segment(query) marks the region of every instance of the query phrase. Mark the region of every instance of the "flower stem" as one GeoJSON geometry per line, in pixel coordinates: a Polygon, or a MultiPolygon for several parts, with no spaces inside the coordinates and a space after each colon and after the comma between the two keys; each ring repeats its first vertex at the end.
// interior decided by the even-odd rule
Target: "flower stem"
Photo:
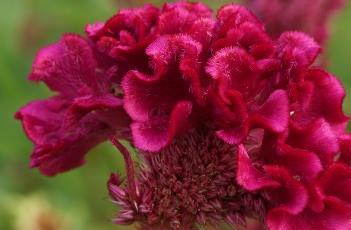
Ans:
{"type": "Polygon", "coordinates": [[[133,161],[130,153],[125,146],[124,146],[120,143],[116,137],[112,136],[109,138],[112,144],[119,150],[122,155],[124,159],[127,175],[128,183],[128,187],[130,194],[131,198],[135,201],[138,201],[138,193],[135,178],[135,173],[133,161]]]}

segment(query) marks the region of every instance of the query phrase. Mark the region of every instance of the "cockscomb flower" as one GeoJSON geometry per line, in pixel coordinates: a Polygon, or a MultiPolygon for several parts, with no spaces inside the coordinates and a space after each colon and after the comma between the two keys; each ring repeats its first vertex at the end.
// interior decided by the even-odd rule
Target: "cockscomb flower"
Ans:
{"type": "Polygon", "coordinates": [[[85,155],[92,147],[108,139],[124,157],[127,180],[113,173],[108,183],[108,189],[112,200],[120,209],[114,221],[118,224],[136,224],[142,229],[177,229],[188,230],[206,228],[220,229],[224,226],[234,229],[247,229],[294,230],[298,229],[345,230],[351,229],[351,211],[349,181],[351,177],[351,135],[345,131],[349,119],[343,112],[342,107],[345,91],[336,77],[314,64],[321,50],[320,45],[312,38],[301,32],[282,32],[277,38],[266,32],[264,24],[252,13],[242,6],[231,4],[220,7],[215,17],[208,7],[200,3],[179,2],[166,4],[160,8],[150,5],[139,8],[122,10],[104,23],[91,24],[86,27],[87,39],[77,35],[65,35],[59,42],[40,51],[34,63],[30,79],[44,82],[59,95],[44,100],[34,101],[18,111],[15,116],[21,120],[28,136],[35,144],[31,165],[40,169],[45,175],[54,175],[81,165],[85,155]],[[138,151],[139,164],[134,163],[127,148],[120,143],[122,138],[138,151]]]}
{"type": "Polygon", "coordinates": [[[312,36],[319,44],[323,44],[327,41],[328,35],[328,24],[331,17],[345,4],[345,0],[319,0],[315,1],[297,0],[244,0],[244,4],[256,14],[265,24],[268,33],[275,37],[279,37],[284,31],[302,31],[312,36]]]}
{"type": "Polygon", "coordinates": [[[217,15],[217,20],[205,20],[212,23],[204,24],[198,28],[207,32],[208,39],[200,39],[192,34],[193,30],[188,34],[164,35],[158,38],[147,47],[146,53],[154,70],[151,75],[140,71],[131,71],[126,74],[122,81],[125,103],[124,107],[133,120],[131,127],[135,145],[142,150],[157,151],[172,142],[173,138],[188,128],[194,127],[201,123],[217,123],[219,136],[231,144],[236,144],[244,140],[250,128],[256,126],[264,127],[276,132],[281,132],[287,127],[288,115],[288,100],[286,91],[272,88],[268,92],[265,85],[271,85],[265,78],[266,67],[270,62],[274,62],[273,43],[265,33],[262,26],[253,14],[242,7],[235,5],[229,5],[222,8],[217,15]],[[209,46],[209,51],[203,48],[209,46]],[[272,111],[274,106],[278,109],[272,111]],[[209,45],[206,41],[212,41],[209,45]],[[247,33],[248,29],[252,33],[247,33]]]}

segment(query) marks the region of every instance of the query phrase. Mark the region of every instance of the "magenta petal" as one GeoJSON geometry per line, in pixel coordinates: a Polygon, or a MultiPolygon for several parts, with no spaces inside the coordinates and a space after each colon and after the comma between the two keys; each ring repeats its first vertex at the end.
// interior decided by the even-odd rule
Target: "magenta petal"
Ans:
{"type": "Polygon", "coordinates": [[[180,2],[170,3],[166,3],[163,7],[163,11],[165,12],[170,11],[174,9],[180,8],[185,10],[195,18],[199,18],[203,17],[203,18],[207,17],[211,17],[212,13],[212,10],[207,5],[200,2],[192,2],[178,1],[180,2]]]}
{"type": "Polygon", "coordinates": [[[215,27],[215,22],[213,19],[209,18],[203,18],[196,20],[187,32],[193,39],[201,43],[205,51],[208,46],[209,46],[212,39],[214,27],[215,27]]]}
{"type": "Polygon", "coordinates": [[[238,126],[240,127],[235,127],[227,129],[221,130],[220,130],[216,132],[217,136],[227,143],[235,145],[242,143],[247,136],[248,132],[248,125],[244,123],[244,127],[238,126]]]}
{"type": "Polygon", "coordinates": [[[95,135],[91,133],[85,133],[80,135],[74,134],[67,138],[62,139],[62,140],[40,146],[35,147],[31,156],[31,161],[30,166],[39,168],[42,173],[48,176],[54,176],[59,173],[65,172],[78,167],[85,163],[84,157],[89,150],[104,140],[103,136],[95,135]]]}
{"type": "Polygon", "coordinates": [[[234,90],[226,91],[226,94],[221,97],[212,92],[210,94],[210,99],[213,106],[213,115],[216,122],[221,128],[217,133],[218,136],[226,142],[230,144],[238,144],[242,142],[246,137],[249,131],[249,127],[247,121],[247,111],[246,104],[240,93],[234,90]]]}
{"type": "Polygon", "coordinates": [[[293,214],[297,214],[301,212],[306,206],[308,202],[308,191],[304,186],[298,179],[293,177],[285,168],[278,166],[265,166],[264,168],[267,174],[271,176],[271,178],[281,185],[280,187],[275,189],[271,189],[267,191],[271,201],[279,206],[273,209],[279,210],[293,214]]]}
{"type": "Polygon", "coordinates": [[[212,57],[208,63],[206,70],[214,79],[220,82],[222,91],[229,89],[234,89],[240,92],[251,90],[255,83],[258,77],[258,69],[255,61],[245,50],[235,47],[228,47],[230,48],[225,48],[219,51],[212,57]]]}
{"type": "Polygon", "coordinates": [[[168,143],[177,135],[182,133],[188,129],[191,125],[190,117],[192,112],[193,106],[191,102],[186,101],[182,101],[177,103],[177,104],[174,108],[170,116],[168,127],[168,143]]]}
{"type": "Polygon", "coordinates": [[[263,29],[264,28],[262,23],[257,19],[255,15],[250,12],[249,10],[242,6],[234,4],[227,4],[219,9],[217,13],[217,17],[219,30],[219,34],[223,36],[224,35],[232,28],[233,28],[237,27],[246,22],[250,22],[255,24],[263,29]]]}
{"type": "Polygon", "coordinates": [[[33,65],[32,73],[28,79],[35,81],[44,81],[52,90],[57,91],[68,97],[73,97],[80,94],[82,92],[86,92],[97,87],[98,83],[96,77],[95,69],[97,64],[95,60],[91,49],[86,41],[78,35],[73,35],[69,34],[62,37],[62,39],[57,43],[44,48],[39,52],[33,65]]]}
{"type": "Polygon", "coordinates": [[[209,89],[208,92],[209,97],[208,97],[212,107],[214,119],[216,119],[216,123],[223,124],[221,125],[226,126],[241,125],[245,119],[246,120],[248,116],[247,111],[247,106],[242,94],[235,90],[227,90],[219,93],[221,94],[216,93],[211,89],[209,89]]]}
{"type": "Polygon", "coordinates": [[[335,199],[329,199],[325,201],[325,209],[320,212],[314,212],[311,210],[306,210],[302,213],[298,215],[293,215],[283,211],[274,209],[269,212],[266,221],[269,230],[291,230],[304,229],[333,230],[347,230],[351,229],[351,211],[350,207],[346,205],[342,202],[335,199]]]}
{"type": "Polygon", "coordinates": [[[190,117],[192,110],[192,106],[191,102],[182,101],[177,103],[172,112],[170,117],[159,118],[142,123],[135,122],[131,126],[132,131],[134,140],[134,144],[139,148],[147,151],[154,152],[158,151],[164,147],[172,141],[175,136],[185,131],[190,125],[190,117]]]}
{"type": "Polygon", "coordinates": [[[223,48],[234,47],[240,47],[244,49],[249,53],[253,55],[256,59],[267,55],[273,52],[273,46],[271,41],[270,44],[266,43],[266,37],[269,41],[269,37],[265,34],[263,25],[253,14],[244,7],[237,5],[233,4],[229,4],[224,6],[218,11],[217,16],[217,23],[215,37],[216,39],[213,40],[211,47],[214,52],[223,48]]]}
{"type": "Polygon", "coordinates": [[[63,121],[69,105],[66,101],[58,97],[54,97],[47,100],[35,101],[22,108],[15,116],[22,121],[25,132],[35,145],[34,150],[31,156],[31,167],[38,167],[43,174],[52,176],[79,166],[83,164],[85,154],[93,147],[107,138],[107,136],[110,131],[92,114],[64,128],[63,127],[63,121]]]}
{"type": "Polygon", "coordinates": [[[62,122],[62,119],[69,105],[67,101],[59,97],[53,97],[46,100],[39,100],[31,102],[26,105],[19,110],[15,115],[17,119],[21,120],[24,130],[31,141],[35,144],[44,145],[50,137],[50,133],[54,131],[59,130],[62,122]]]}
{"type": "Polygon", "coordinates": [[[175,35],[173,36],[162,36],[157,39],[147,48],[146,53],[151,59],[152,68],[154,69],[154,74],[149,75],[136,71],[130,71],[124,78],[122,82],[122,87],[124,91],[124,108],[134,121],[132,128],[135,143],[139,148],[150,151],[156,151],[167,145],[178,132],[180,127],[184,127],[188,126],[188,117],[190,114],[193,101],[203,104],[204,100],[204,96],[199,77],[198,60],[202,48],[200,44],[188,35],[175,35]]]}
{"type": "Polygon", "coordinates": [[[267,57],[274,52],[273,42],[267,34],[261,27],[254,23],[246,22],[241,25],[240,28],[243,34],[243,36],[240,40],[240,45],[241,45],[247,48],[255,58],[260,58],[267,57]]]}
{"type": "Polygon", "coordinates": [[[272,93],[265,103],[250,117],[252,123],[256,125],[270,130],[274,132],[282,132],[286,129],[288,125],[289,115],[289,102],[288,97],[285,91],[281,90],[277,90],[272,93]]]}
{"type": "Polygon", "coordinates": [[[351,204],[351,168],[348,166],[343,164],[337,163],[335,163],[327,169],[327,170],[321,177],[318,181],[318,185],[319,185],[321,190],[325,195],[335,197],[341,200],[343,200],[351,204]]]}
{"type": "Polygon", "coordinates": [[[169,114],[177,102],[183,100],[189,100],[193,95],[199,102],[202,98],[199,80],[196,66],[199,55],[201,51],[201,45],[190,37],[178,35],[176,36],[165,36],[161,37],[152,43],[147,49],[147,54],[151,57],[152,63],[155,73],[151,76],[135,71],[130,71],[124,78],[122,82],[122,87],[125,94],[124,98],[125,102],[124,106],[129,115],[135,120],[141,122],[148,120],[153,116],[165,115],[169,114]]]}
{"type": "Polygon", "coordinates": [[[160,37],[150,44],[146,50],[147,55],[151,57],[152,66],[155,72],[155,75],[158,76],[162,75],[166,69],[171,69],[175,67],[182,66],[182,61],[187,63],[192,62],[194,68],[198,65],[197,61],[202,50],[202,45],[191,37],[191,36],[183,34],[171,35],[173,36],[166,35],[160,37]]]}
{"type": "Polygon", "coordinates": [[[83,109],[94,110],[113,109],[122,106],[123,102],[123,100],[113,95],[109,94],[104,94],[106,95],[96,96],[87,96],[76,98],[75,99],[73,103],[74,105],[83,109]]]}
{"type": "Polygon", "coordinates": [[[264,175],[264,174],[254,167],[252,163],[244,146],[239,144],[238,149],[238,157],[237,176],[236,176],[238,184],[242,186],[247,190],[250,191],[254,191],[265,188],[275,188],[280,186],[280,184],[276,181],[264,175]]]}
{"type": "Polygon", "coordinates": [[[340,156],[339,161],[344,163],[349,164],[351,161],[351,135],[349,134],[345,134],[339,138],[340,150],[340,156]]]}
{"type": "Polygon", "coordinates": [[[327,198],[324,203],[325,203],[325,208],[322,212],[318,213],[313,212],[309,212],[305,214],[305,220],[314,223],[310,225],[317,229],[324,230],[347,230],[351,229],[351,221],[350,223],[351,215],[351,210],[350,205],[346,204],[343,202],[336,199],[331,198],[327,198]]]}
{"type": "MultiPolygon", "coordinates": [[[[108,135],[114,132],[119,132],[123,127],[127,127],[129,121],[120,112],[115,114],[114,120],[119,124],[117,130],[112,131],[115,124],[110,124],[110,119],[108,118],[109,110],[102,112],[98,110],[93,113],[89,113],[93,107],[91,107],[86,111],[87,107],[80,110],[72,110],[72,106],[70,102],[58,96],[44,100],[40,100],[32,102],[25,106],[16,113],[16,118],[21,120],[26,133],[35,145],[31,158],[31,167],[38,167],[41,172],[46,175],[52,176],[79,166],[84,163],[84,157],[89,150],[106,139],[108,135]],[[75,118],[66,124],[66,120],[71,111],[77,111],[74,114],[75,118]]],[[[95,101],[96,104],[91,104],[88,106],[101,106],[104,100],[99,102],[95,101]]],[[[118,107],[109,111],[119,110],[121,107],[120,101],[118,107]]],[[[109,105],[118,105],[109,103],[109,105]]]]}
{"type": "Polygon", "coordinates": [[[175,90],[174,85],[179,85],[181,80],[175,79],[175,76],[168,76],[173,79],[163,79],[159,81],[155,80],[148,80],[146,76],[136,72],[129,72],[125,77],[122,82],[122,86],[125,93],[125,97],[124,98],[125,102],[124,107],[128,113],[134,120],[142,122],[147,120],[154,116],[162,116],[166,115],[170,112],[177,101],[183,99],[182,97],[187,96],[189,92],[183,92],[181,89],[175,90]]]}
{"type": "MultiPolygon", "coordinates": [[[[88,113],[93,111],[96,112],[96,110],[103,110],[108,111],[106,110],[122,109],[123,104],[123,100],[116,97],[110,94],[105,94],[107,95],[97,96],[86,96],[75,98],[72,105],[65,116],[64,126],[69,126],[76,122],[88,113]]],[[[117,116],[115,119],[119,119],[117,116]]]]}
{"type": "Polygon", "coordinates": [[[210,8],[205,5],[201,3],[176,2],[178,3],[166,3],[163,8],[162,12],[158,20],[157,30],[161,34],[176,34],[181,33],[185,31],[191,27],[195,21],[201,18],[210,18],[212,13],[210,8]],[[176,18],[178,20],[173,20],[176,18]]]}
{"type": "Polygon", "coordinates": [[[343,134],[349,119],[343,112],[343,102],[345,95],[345,91],[338,79],[326,72],[320,69],[312,69],[304,74],[304,81],[292,88],[291,93],[292,97],[292,101],[295,101],[294,105],[295,109],[294,114],[292,117],[293,121],[302,124],[300,125],[305,125],[319,118],[324,118],[330,125],[336,135],[341,135],[343,134]]]}
{"type": "Polygon", "coordinates": [[[280,51],[280,55],[291,62],[294,61],[300,66],[308,66],[312,64],[321,50],[320,46],[315,42],[313,38],[303,33],[299,32],[286,32],[282,34],[278,40],[278,50],[280,51]]]}
{"type": "Polygon", "coordinates": [[[314,182],[308,185],[309,193],[309,199],[308,208],[315,212],[322,212],[325,207],[324,201],[326,197],[323,193],[319,186],[316,186],[316,183],[314,182]]]}
{"type": "Polygon", "coordinates": [[[311,229],[309,223],[304,220],[300,215],[292,215],[286,212],[279,210],[274,210],[274,209],[269,212],[267,217],[266,219],[266,223],[269,229],[270,230],[289,230],[306,229],[311,229]]]}
{"type": "Polygon", "coordinates": [[[272,41],[262,28],[262,26],[255,23],[249,22],[245,22],[236,28],[237,27],[227,27],[228,31],[223,35],[224,37],[213,41],[211,48],[215,51],[219,50],[226,47],[236,46],[240,47],[244,49],[249,53],[256,59],[258,59],[270,56],[274,51],[274,47],[272,41]]]}
{"type": "Polygon", "coordinates": [[[323,119],[319,119],[314,122],[308,126],[300,127],[296,126],[292,124],[290,128],[290,132],[287,141],[288,144],[294,147],[307,150],[312,151],[317,154],[324,166],[329,165],[338,151],[339,147],[338,141],[329,124],[323,119]]]}
{"type": "Polygon", "coordinates": [[[280,144],[277,149],[277,154],[273,157],[272,161],[280,164],[278,165],[284,165],[290,172],[304,180],[310,181],[317,177],[317,176],[323,169],[320,160],[317,155],[312,152],[301,149],[296,149],[289,146],[285,144],[280,144]]]}
{"type": "Polygon", "coordinates": [[[85,29],[85,31],[88,36],[88,37],[93,38],[98,35],[99,31],[104,27],[104,23],[98,22],[97,22],[93,24],[88,24],[85,29]]]}
{"type": "Polygon", "coordinates": [[[123,9],[109,19],[99,31],[92,33],[88,34],[93,41],[98,45],[100,52],[111,56],[119,60],[128,59],[128,61],[132,62],[132,66],[135,64],[141,64],[134,59],[138,59],[137,55],[141,54],[154,36],[154,34],[157,18],[159,15],[159,9],[150,4],[146,4],[145,6],[139,8],[129,9],[123,9]]]}

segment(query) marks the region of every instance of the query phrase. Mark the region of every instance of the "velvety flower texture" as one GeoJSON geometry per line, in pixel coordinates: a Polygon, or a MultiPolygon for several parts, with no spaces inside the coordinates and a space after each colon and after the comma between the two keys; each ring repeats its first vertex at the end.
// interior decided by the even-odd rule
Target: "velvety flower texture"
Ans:
{"type": "Polygon", "coordinates": [[[244,4],[256,14],[266,25],[267,31],[273,36],[277,37],[282,33],[289,30],[294,31],[302,31],[314,37],[318,43],[323,44],[328,39],[328,23],[331,17],[345,4],[346,0],[317,0],[313,1],[299,0],[244,0],[244,4]]]}
{"type": "Polygon", "coordinates": [[[112,91],[113,77],[116,71],[114,67],[107,68],[98,63],[93,50],[85,39],[77,35],[67,34],[57,43],[42,49],[38,54],[34,62],[32,72],[28,79],[32,81],[42,81],[52,90],[59,94],[47,99],[30,102],[16,113],[16,118],[21,120],[26,133],[35,146],[31,158],[31,167],[38,167],[42,173],[50,176],[71,169],[80,165],[84,162],[84,155],[93,147],[106,139],[112,133],[118,132],[121,137],[127,135],[129,120],[123,109],[123,100],[115,96],[112,91]]]}
{"type": "Polygon", "coordinates": [[[298,229],[351,230],[351,167],[351,135],[345,131],[349,118],[343,114],[342,105],[345,93],[341,83],[331,74],[314,64],[321,50],[317,42],[302,32],[284,32],[277,38],[272,38],[255,15],[242,6],[231,4],[223,6],[214,17],[209,7],[199,3],[178,2],[166,4],[160,8],[150,5],[139,8],[122,10],[105,22],[86,26],[87,39],[76,35],[65,35],[59,42],[41,50],[34,63],[30,80],[42,81],[59,94],[48,99],[31,102],[17,112],[16,117],[22,121],[26,133],[35,145],[31,165],[38,168],[45,174],[52,175],[81,165],[88,150],[108,138],[124,157],[127,177],[125,181],[114,173],[107,184],[112,201],[121,208],[113,222],[120,224],[136,224],[141,229],[221,229],[225,226],[234,229],[294,230],[298,229]],[[127,140],[136,148],[140,162],[137,168],[127,148],[121,144],[120,139],[127,140]]]}

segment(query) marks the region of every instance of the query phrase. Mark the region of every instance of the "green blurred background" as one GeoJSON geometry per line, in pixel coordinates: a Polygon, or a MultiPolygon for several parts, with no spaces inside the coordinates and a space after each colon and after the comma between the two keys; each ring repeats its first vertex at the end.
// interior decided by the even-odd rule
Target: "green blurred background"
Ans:
{"type": "MultiPolygon", "coordinates": [[[[28,158],[31,151],[31,144],[26,138],[19,123],[13,119],[13,115],[16,110],[30,100],[45,97],[51,94],[43,84],[36,85],[25,80],[30,70],[33,57],[39,48],[53,42],[57,41],[62,33],[67,32],[83,33],[85,24],[105,20],[114,13],[118,8],[130,5],[141,5],[146,1],[138,0],[55,0],[0,0],[0,151],[0,230],[59,230],[129,229],[134,227],[121,227],[113,225],[110,221],[117,208],[111,204],[107,195],[106,182],[110,173],[114,171],[124,172],[120,156],[113,148],[106,144],[98,147],[88,156],[86,165],[74,171],[50,178],[40,175],[37,170],[29,170],[28,165],[28,158]]],[[[351,91],[351,3],[336,17],[331,26],[332,36],[327,51],[330,71],[340,78],[344,83],[350,95],[351,91]]],[[[202,1],[215,8],[228,1],[202,1]]],[[[347,114],[351,112],[351,96],[347,96],[345,107],[347,114]]],[[[156,4],[160,4],[165,1],[150,1],[156,4]]]]}

